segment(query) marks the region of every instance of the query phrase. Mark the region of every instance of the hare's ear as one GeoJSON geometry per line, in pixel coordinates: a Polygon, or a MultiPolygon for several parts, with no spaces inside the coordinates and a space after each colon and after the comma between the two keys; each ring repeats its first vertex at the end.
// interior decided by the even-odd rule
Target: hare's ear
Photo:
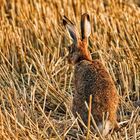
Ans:
{"type": "Polygon", "coordinates": [[[63,18],[63,23],[66,28],[68,31],[70,35],[73,40],[74,43],[76,44],[78,41],[79,37],[80,37],[77,29],[75,25],[74,26],[74,22],[73,24],[65,15],[63,18]]]}
{"type": "Polygon", "coordinates": [[[81,29],[82,39],[87,38],[90,36],[91,31],[90,18],[88,14],[86,13],[82,15],[81,18],[81,29]]]}

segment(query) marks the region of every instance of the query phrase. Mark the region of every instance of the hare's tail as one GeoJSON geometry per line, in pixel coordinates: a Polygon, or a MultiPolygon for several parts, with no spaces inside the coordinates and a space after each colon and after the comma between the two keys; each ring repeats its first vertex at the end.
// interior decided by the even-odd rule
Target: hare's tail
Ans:
{"type": "Polygon", "coordinates": [[[103,136],[105,136],[112,130],[118,131],[119,129],[119,125],[116,121],[113,125],[112,122],[109,120],[108,119],[103,127],[103,125],[101,122],[98,126],[98,127],[103,136]]]}
{"type": "Polygon", "coordinates": [[[108,120],[107,120],[104,128],[102,132],[103,136],[106,136],[112,128],[112,123],[108,120]]]}

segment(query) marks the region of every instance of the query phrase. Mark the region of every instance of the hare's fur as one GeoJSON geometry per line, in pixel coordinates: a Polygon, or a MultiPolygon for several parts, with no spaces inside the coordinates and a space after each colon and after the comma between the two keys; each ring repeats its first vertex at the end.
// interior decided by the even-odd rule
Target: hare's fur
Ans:
{"type": "MultiPolygon", "coordinates": [[[[115,127],[117,127],[116,114],[117,109],[118,105],[118,98],[114,84],[109,74],[103,65],[99,60],[91,61],[83,60],[75,65],[74,78],[75,92],[73,100],[73,112],[76,117],[76,111],[80,115],[85,123],[87,125],[88,111],[85,105],[85,101],[88,102],[90,94],[92,94],[92,109],[91,111],[94,118],[98,126],[100,125],[103,119],[103,113],[108,113],[108,119],[111,123],[112,124],[112,128],[115,127]]],[[[108,129],[109,128],[106,126],[104,126],[108,128],[105,129],[108,129]]]]}
{"type": "Polygon", "coordinates": [[[70,63],[74,64],[74,81],[75,91],[73,101],[73,106],[72,110],[74,115],[75,115],[79,114],[83,120],[85,124],[87,124],[88,114],[88,110],[86,106],[85,107],[85,102],[89,103],[89,96],[92,95],[92,107],[91,112],[98,126],[100,131],[102,131],[105,136],[108,133],[110,129],[116,128],[118,127],[117,122],[116,114],[119,100],[118,98],[117,91],[115,87],[114,83],[110,75],[100,60],[92,60],[90,53],[88,49],[88,38],[90,34],[90,24],[89,15],[87,14],[83,14],[81,19],[81,23],[82,41],[80,38],[76,28],[72,22],[70,22],[65,16],[64,23],[64,24],[68,30],[73,40],[73,44],[69,47],[69,52],[68,59],[70,63]],[[108,117],[103,131],[102,119],[103,121],[103,119],[103,113],[108,115],[108,117]],[[85,27],[88,26],[88,29],[85,27]]]}

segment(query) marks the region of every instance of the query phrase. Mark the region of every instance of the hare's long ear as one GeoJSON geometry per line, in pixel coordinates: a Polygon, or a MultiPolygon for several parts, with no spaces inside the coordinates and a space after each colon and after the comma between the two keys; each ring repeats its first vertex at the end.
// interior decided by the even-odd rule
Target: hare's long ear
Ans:
{"type": "Polygon", "coordinates": [[[86,13],[84,13],[81,17],[81,29],[82,39],[87,38],[90,36],[91,31],[90,18],[88,14],[86,13]]]}
{"type": "Polygon", "coordinates": [[[74,43],[76,44],[77,43],[79,38],[80,38],[78,31],[75,25],[74,26],[74,22],[73,24],[65,15],[63,18],[63,23],[66,28],[68,31],[70,35],[73,40],[74,43]]]}

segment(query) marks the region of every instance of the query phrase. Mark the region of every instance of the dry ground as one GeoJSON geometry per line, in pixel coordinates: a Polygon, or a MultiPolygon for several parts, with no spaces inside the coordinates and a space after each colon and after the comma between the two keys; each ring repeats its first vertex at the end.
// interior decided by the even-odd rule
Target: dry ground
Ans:
{"type": "Polygon", "coordinates": [[[64,14],[72,20],[78,25],[80,21],[80,15],[86,11],[90,14],[92,26],[92,34],[90,38],[90,44],[89,48],[92,53],[93,59],[100,58],[112,76],[119,94],[120,96],[120,105],[118,111],[118,119],[120,123],[127,122],[127,126],[123,127],[119,132],[109,135],[105,138],[94,133],[90,132],[88,139],[92,139],[129,140],[140,139],[140,118],[139,114],[140,110],[137,103],[140,99],[140,8],[132,2],[119,0],[77,0],[75,1],[69,0],[0,0],[0,139],[5,140],[37,140],[78,139],[87,138],[86,134],[82,133],[77,123],[77,119],[74,118],[70,110],[73,92],[72,78],[73,72],[72,67],[67,64],[66,56],[67,52],[66,46],[70,43],[67,34],[62,26],[62,17],[64,14]]]}

